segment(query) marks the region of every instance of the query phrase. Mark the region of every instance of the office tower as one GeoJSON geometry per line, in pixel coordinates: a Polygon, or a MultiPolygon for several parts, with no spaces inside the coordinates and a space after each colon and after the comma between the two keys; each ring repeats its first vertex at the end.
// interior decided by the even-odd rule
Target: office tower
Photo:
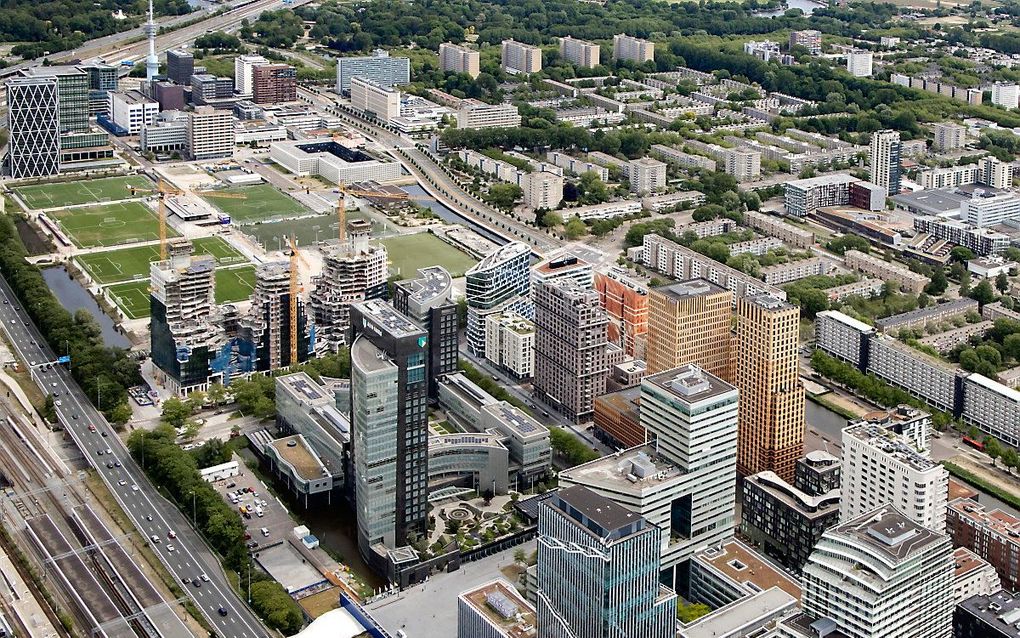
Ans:
{"type": "Polygon", "coordinates": [[[458,607],[457,638],[536,638],[537,634],[536,612],[533,606],[521,596],[512,584],[501,578],[488,582],[458,595],[458,607]]]}
{"type": "Polygon", "coordinates": [[[235,142],[233,123],[233,117],[230,111],[217,110],[209,106],[201,106],[188,113],[187,128],[188,153],[193,160],[201,160],[225,157],[230,157],[233,153],[235,142]]]}
{"type": "Polygon", "coordinates": [[[234,59],[234,87],[237,93],[244,95],[252,95],[254,89],[253,74],[253,70],[255,66],[269,64],[269,61],[261,55],[240,55],[234,59]]]}
{"type": "Polygon", "coordinates": [[[60,168],[60,133],[57,78],[47,77],[11,78],[7,83],[8,120],[9,140],[7,153],[4,159],[6,174],[15,179],[56,175],[60,168]]]}
{"type": "Polygon", "coordinates": [[[966,142],[966,128],[958,124],[947,122],[942,122],[934,125],[934,142],[933,147],[938,150],[947,151],[954,150],[963,147],[966,142]]]}
{"type": "Polygon", "coordinates": [[[292,102],[297,100],[296,68],[285,64],[265,64],[255,66],[252,70],[253,102],[257,104],[274,104],[282,102],[292,102]]]}
{"type": "Polygon", "coordinates": [[[291,333],[290,264],[286,262],[268,262],[257,265],[251,308],[247,316],[242,319],[242,334],[255,346],[255,371],[269,371],[294,365],[308,359],[314,348],[311,326],[309,326],[305,302],[299,297],[297,304],[297,362],[291,359],[291,333]]]}
{"type": "Polygon", "coordinates": [[[560,56],[569,62],[577,66],[585,68],[594,68],[600,64],[600,46],[596,44],[567,36],[560,39],[560,56]]]}
{"type": "Polygon", "coordinates": [[[804,428],[804,389],[799,379],[798,350],[800,308],[766,295],[737,299],[735,371],[736,386],[740,391],[740,419],[737,469],[743,476],[770,469],[786,482],[793,479],[796,460],[802,456],[804,428]]]}
{"type": "Polygon", "coordinates": [[[206,73],[199,73],[191,75],[192,102],[197,105],[203,105],[211,101],[229,99],[233,96],[234,88],[234,78],[214,76],[206,73]]]}
{"type": "Polygon", "coordinates": [[[109,111],[108,97],[111,92],[117,91],[119,82],[118,74],[119,70],[116,66],[104,64],[94,64],[80,67],[87,75],[89,88],[88,97],[88,113],[90,117],[100,115],[109,116],[109,111]]]}
{"type": "Polygon", "coordinates": [[[847,53],[846,64],[846,68],[849,73],[855,77],[870,77],[873,73],[873,53],[869,51],[858,50],[854,50],[847,53]]]}
{"type": "Polygon", "coordinates": [[[465,46],[451,43],[442,43],[439,48],[440,67],[443,72],[466,73],[473,79],[479,75],[480,53],[465,46]]]}
{"type": "Polygon", "coordinates": [[[651,289],[648,295],[648,329],[645,356],[648,372],[653,374],[691,363],[723,379],[731,379],[731,324],[733,296],[731,292],[703,279],[696,279],[651,289]]]}
{"type": "Polygon", "coordinates": [[[923,638],[947,638],[951,635],[953,606],[953,570],[952,547],[948,537],[919,525],[889,505],[863,515],[829,530],[823,535],[804,569],[802,605],[805,612],[817,618],[828,618],[847,638],[873,638],[881,636],[895,636],[923,638]]]}
{"type": "Polygon", "coordinates": [[[145,96],[140,91],[127,91],[122,93],[114,92],[109,94],[109,117],[112,122],[126,131],[128,135],[138,135],[142,128],[152,125],[159,111],[159,103],[145,96]]]}
{"type": "Polygon", "coordinates": [[[427,531],[428,424],[427,397],[428,364],[426,332],[382,300],[374,299],[353,304],[350,311],[353,340],[351,348],[351,453],[353,458],[355,503],[360,552],[376,570],[386,564],[387,551],[409,544],[409,538],[427,531]]]}
{"type": "Polygon", "coordinates": [[[171,111],[182,111],[185,107],[184,86],[167,82],[154,82],[151,86],[153,99],[156,100],[160,112],[171,111]]]}
{"type": "Polygon", "coordinates": [[[371,224],[363,220],[348,221],[346,241],[342,243],[332,242],[321,245],[323,265],[321,274],[313,279],[314,290],[310,298],[319,345],[326,350],[335,352],[340,345],[349,345],[349,307],[355,302],[386,297],[386,282],[388,273],[386,248],[380,244],[370,244],[371,224]]]}
{"type": "Polygon", "coordinates": [[[528,74],[540,72],[542,68],[542,50],[538,47],[511,40],[503,40],[501,47],[501,64],[503,69],[510,74],[528,74]]]}
{"type": "Polygon", "coordinates": [[[485,318],[486,326],[485,333],[486,337],[485,358],[497,367],[520,379],[532,378],[534,371],[534,354],[535,332],[534,323],[513,312],[487,314],[485,318]]]}
{"type": "Polygon", "coordinates": [[[1006,189],[1012,186],[1014,172],[1014,167],[1012,163],[1004,162],[993,156],[987,156],[979,159],[979,174],[978,181],[982,184],[998,189],[1006,189]]]}
{"type": "Polygon", "coordinates": [[[379,84],[373,81],[356,75],[351,81],[350,86],[351,107],[368,117],[374,118],[383,123],[387,123],[400,115],[401,95],[399,91],[391,87],[379,84]]]}
{"type": "Polygon", "coordinates": [[[600,302],[605,309],[610,321],[608,328],[608,338],[610,342],[622,347],[626,355],[645,360],[647,339],[649,311],[649,291],[645,286],[630,278],[626,272],[613,266],[607,273],[596,273],[594,277],[594,287],[600,296],[600,302]]]}
{"type": "Polygon", "coordinates": [[[1009,110],[1017,109],[1020,101],[1020,85],[997,82],[992,85],[991,92],[991,102],[996,105],[1001,106],[1009,110]]]}
{"type": "Polygon", "coordinates": [[[535,369],[533,385],[535,391],[576,423],[591,420],[593,416],[595,398],[605,393],[609,367],[607,356],[607,333],[608,317],[599,302],[599,293],[570,279],[556,279],[551,281],[537,284],[534,289],[535,319],[535,339],[534,343],[535,369]]]}
{"type": "Polygon", "coordinates": [[[418,270],[419,278],[395,282],[393,292],[393,304],[396,309],[424,327],[429,336],[429,396],[435,398],[437,394],[437,382],[440,377],[458,370],[458,317],[457,306],[452,297],[452,278],[449,272],[441,266],[432,266],[418,270]]]}
{"type": "Polygon", "coordinates": [[[634,37],[624,34],[616,34],[613,39],[613,60],[618,61],[631,61],[639,64],[654,59],[654,43],[650,41],[634,37]]]}
{"type": "Polygon", "coordinates": [[[521,242],[511,242],[499,248],[466,272],[466,301],[468,308],[466,339],[469,350],[476,355],[483,355],[485,350],[485,315],[507,311],[516,312],[526,318],[532,318],[533,306],[530,299],[530,248],[521,242]]]}
{"type": "Polygon", "coordinates": [[[88,131],[89,77],[87,73],[74,66],[40,66],[27,69],[22,73],[27,77],[36,78],[56,78],[57,84],[57,98],[59,110],[59,129],[61,134],[88,131]]]}
{"type": "Polygon", "coordinates": [[[410,63],[408,58],[398,57],[390,57],[388,52],[377,48],[371,56],[349,57],[341,57],[337,59],[337,92],[345,95],[349,92],[351,79],[356,76],[366,78],[384,86],[392,87],[398,85],[410,83],[410,63]]]}
{"type": "Polygon", "coordinates": [[[840,520],[839,459],[825,452],[814,451],[798,461],[794,481],[792,485],[767,470],[744,478],[742,486],[741,533],[755,546],[793,572],[799,572],[807,562],[809,556],[825,531],[840,520]],[[825,476],[826,470],[835,476],[835,482],[822,485],[812,483],[811,479],[825,476]]]}
{"type": "Polygon", "coordinates": [[[148,19],[144,28],[148,43],[148,52],[145,60],[146,74],[146,80],[150,82],[154,80],[159,73],[159,64],[155,46],[155,40],[157,31],[157,27],[154,22],[153,0],[149,0],[148,19]]]}
{"type": "Polygon", "coordinates": [[[900,191],[901,166],[900,161],[901,144],[899,131],[884,130],[873,133],[871,138],[869,158],[870,166],[870,182],[885,188],[888,196],[897,195],[900,191]]]}
{"type": "Polygon", "coordinates": [[[646,638],[674,638],[676,631],[676,593],[659,584],[659,551],[661,531],[639,515],[581,486],[574,486],[560,490],[539,506],[537,577],[537,603],[539,634],[542,638],[606,638],[628,636],[646,638]]]}
{"type": "Polygon", "coordinates": [[[801,31],[791,31],[789,38],[789,44],[790,48],[797,46],[801,46],[807,49],[810,54],[818,56],[821,52],[821,35],[820,31],[814,30],[805,30],[801,31]]]}
{"type": "Polygon", "coordinates": [[[169,50],[167,53],[167,77],[172,81],[178,84],[186,85],[190,85],[192,76],[195,68],[193,54],[180,50],[169,50]]]}

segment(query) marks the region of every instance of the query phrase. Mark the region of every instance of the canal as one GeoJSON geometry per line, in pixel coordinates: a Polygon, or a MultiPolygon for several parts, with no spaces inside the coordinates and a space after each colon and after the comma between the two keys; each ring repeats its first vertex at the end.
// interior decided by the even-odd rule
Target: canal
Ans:
{"type": "Polygon", "coordinates": [[[440,218],[450,223],[468,227],[475,232],[501,246],[507,243],[507,239],[493,232],[473,219],[457,212],[432,198],[419,184],[401,187],[404,191],[412,195],[428,198],[416,201],[418,204],[428,208],[440,218]]]}
{"type": "Polygon", "coordinates": [[[79,310],[84,310],[93,316],[101,331],[102,337],[106,346],[110,347],[131,348],[131,342],[119,332],[115,323],[100,307],[88,291],[77,281],[71,278],[67,270],[62,266],[56,266],[42,269],[42,274],[48,286],[64,308],[73,314],[79,310]]]}

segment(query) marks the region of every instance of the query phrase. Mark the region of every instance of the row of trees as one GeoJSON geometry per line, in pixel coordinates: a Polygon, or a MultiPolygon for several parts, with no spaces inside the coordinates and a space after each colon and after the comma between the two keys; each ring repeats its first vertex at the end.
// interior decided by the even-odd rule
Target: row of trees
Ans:
{"type": "Polygon", "coordinates": [[[88,398],[101,409],[107,419],[116,424],[124,424],[131,416],[126,388],[141,383],[138,361],[131,358],[127,349],[105,347],[100,328],[90,313],[80,310],[71,315],[54,296],[38,268],[26,260],[27,253],[10,215],[0,215],[0,270],[27,312],[55,353],[71,355],[70,373],[88,398]]]}

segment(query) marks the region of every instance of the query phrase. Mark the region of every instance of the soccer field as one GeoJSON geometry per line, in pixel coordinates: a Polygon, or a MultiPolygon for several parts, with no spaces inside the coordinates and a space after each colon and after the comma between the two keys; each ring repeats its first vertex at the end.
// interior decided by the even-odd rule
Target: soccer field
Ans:
{"type": "Polygon", "coordinates": [[[111,285],[106,289],[111,297],[129,319],[138,319],[150,317],[150,303],[149,280],[147,279],[111,285]]]}
{"type": "MultiPolygon", "coordinates": [[[[215,303],[231,303],[246,300],[250,297],[254,287],[255,271],[254,266],[249,265],[235,268],[222,268],[215,271],[215,303]]],[[[130,320],[150,317],[150,303],[149,280],[144,279],[114,284],[107,287],[110,296],[130,320]]]]}
{"type": "MultiPolygon", "coordinates": [[[[143,278],[148,279],[150,262],[159,260],[159,245],[146,245],[80,255],[75,258],[82,267],[97,283],[104,284],[143,278]]],[[[219,237],[206,237],[193,240],[194,255],[212,255],[216,260],[217,266],[237,265],[247,261],[243,255],[219,237]]]]}
{"type": "Polygon", "coordinates": [[[131,198],[131,187],[147,191],[155,190],[156,186],[150,180],[140,175],[127,176],[16,187],[12,189],[33,209],[42,209],[83,204],[116,201],[131,198]]]}
{"type": "Polygon", "coordinates": [[[230,216],[233,223],[248,223],[277,218],[295,217],[315,214],[294,199],[268,184],[261,184],[250,186],[240,186],[223,189],[216,192],[244,195],[245,199],[233,199],[204,195],[203,198],[224,213],[230,216]]]}
{"type": "MultiPolygon", "coordinates": [[[[54,211],[48,214],[57,221],[74,243],[80,247],[88,247],[109,246],[155,240],[159,239],[158,219],[155,213],[139,202],[123,202],[98,206],[54,211]]],[[[167,237],[177,236],[176,232],[168,226],[167,237]]]]}
{"type": "Polygon", "coordinates": [[[476,259],[448,244],[431,234],[423,232],[412,235],[397,236],[379,240],[387,248],[391,274],[398,274],[403,279],[415,277],[418,269],[434,265],[439,265],[447,269],[453,277],[460,277],[471,267],[477,263],[476,259]]]}

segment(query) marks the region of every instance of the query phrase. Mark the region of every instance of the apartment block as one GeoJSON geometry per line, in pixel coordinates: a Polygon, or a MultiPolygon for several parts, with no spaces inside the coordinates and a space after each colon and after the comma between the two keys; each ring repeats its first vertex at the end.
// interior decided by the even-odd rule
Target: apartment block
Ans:
{"type": "Polygon", "coordinates": [[[779,217],[755,211],[746,211],[744,215],[744,221],[746,225],[764,234],[778,239],[787,244],[800,248],[811,248],[815,243],[815,237],[813,233],[785,221],[779,217]]]}
{"type": "Polygon", "coordinates": [[[474,79],[479,75],[480,71],[479,67],[480,55],[478,51],[465,46],[451,43],[442,43],[439,48],[440,67],[443,72],[463,73],[467,74],[474,79]]]}
{"type": "Polygon", "coordinates": [[[556,166],[576,175],[580,175],[586,172],[594,172],[598,177],[604,181],[608,181],[609,177],[608,169],[596,163],[572,156],[559,151],[547,151],[546,160],[556,166]]]}
{"type": "Polygon", "coordinates": [[[875,329],[871,326],[838,311],[824,311],[817,314],[816,319],[816,339],[817,347],[840,360],[850,363],[863,371],[868,368],[869,338],[875,334],[875,329]]]}
{"type": "Polygon", "coordinates": [[[645,286],[629,277],[626,272],[614,267],[605,272],[594,273],[594,289],[599,293],[600,303],[605,309],[609,318],[608,331],[609,342],[620,346],[627,356],[645,359],[649,316],[649,291],[645,286]]]}
{"type": "Polygon", "coordinates": [[[642,445],[648,442],[647,432],[640,422],[640,386],[636,385],[596,397],[594,411],[594,425],[596,436],[612,445],[626,449],[642,445]]]}
{"type": "Polygon", "coordinates": [[[978,374],[970,374],[963,380],[962,393],[962,417],[965,423],[970,424],[1012,446],[1020,445],[1020,391],[978,374]]]}
{"type": "Polygon", "coordinates": [[[846,68],[849,73],[855,77],[871,77],[873,73],[873,54],[869,51],[855,50],[848,52],[846,59],[846,68]]]}
{"type": "Polygon", "coordinates": [[[754,180],[760,178],[761,168],[761,153],[756,151],[736,150],[729,149],[724,153],[725,167],[725,172],[733,177],[739,182],[754,180]]]}
{"type": "Polygon", "coordinates": [[[622,60],[635,62],[639,64],[654,59],[654,43],[650,41],[634,37],[624,34],[616,34],[613,39],[613,60],[619,61],[622,60]]]}
{"type": "Polygon", "coordinates": [[[600,46],[596,44],[567,36],[560,39],[559,49],[561,57],[576,66],[584,68],[594,68],[600,64],[600,46]]]}
{"type": "Polygon", "coordinates": [[[985,595],[975,595],[958,603],[955,608],[953,619],[953,638],[1013,638],[1016,632],[1015,621],[1020,613],[1020,596],[1004,590],[985,595]]]}
{"type": "Polygon", "coordinates": [[[631,192],[639,194],[648,194],[664,189],[666,185],[666,172],[667,167],[665,163],[648,157],[643,157],[629,162],[627,166],[627,176],[630,183],[631,192]]]}
{"type": "Polygon", "coordinates": [[[695,365],[723,379],[732,379],[730,338],[733,292],[705,280],[696,279],[649,290],[648,300],[648,332],[645,357],[649,373],[653,374],[690,364],[695,365]]]}
{"type": "Polygon", "coordinates": [[[976,596],[991,596],[1001,591],[1002,587],[1000,579],[994,567],[969,549],[965,547],[957,547],[953,552],[954,566],[954,597],[959,609],[959,604],[970,598],[976,596]]]}
{"type": "Polygon", "coordinates": [[[770,285],[779,286],[808,277],[818,275],[826,275],[833,271],[835,267],[830,259],[822,257],[811,257],[765,267],[761,269],[761,279],[770,285]]]}
{"type": "Polygon", "coordinates": [[[979,169],[978,181],[983,184],[999,190],[1011,188],[1014,175],[1016,171],[1015,167],[1012,163],[1004,162],[993,156],[987,156],[980,159],[978,163],[979,169]]]}
{"type": "Polygon", "coordinates": [[[920,173],[920,183],[925,190],[936,189],[946,189],[955,188],[959,186],[977,183],[979,179],[980,173],[977,163],[967,165],[928,169],[920,173]]]}
{"type": "Polygon", "coordinates": [[[785,207],[788,214],[798,217],[804,217],[820,207],[837,206],[846,205],[850,198],[850,184],[858,180],[847,174],[831,174],[811,178],[788,181],[785,185],[785,207]]]}
{"type": "Polygon", "coordinates": [[[534,323],[513,312],[491,314],[485,317],[486,326],[485,333],[486,342],[484,357],[501,369],[505,370],[518,379],[528,379],[534,375],[534,362],[535,330],[534,323]]]}
{"type": "Polygon", "coordinates": [[[456,112],[457,124],[458,128],[512,128],[519,127],[521,123],[521,117],[516,106],[512,104],[491,105],[474,100],[465,100],[456,112]]]}
{"type": "Polygon", "coordinates": [[[700,155],[687,153],[679,149],[661,144],[654,144],[650,149],[650,154],[658,157],[670,163],[673,163],[683,168],[698,168],[710,171],[716,171],[716,160],[700,155]]]}
{"type": "Polygon", "coordinates": [[[503,40],[501,47],[501,63],[503,70],[511,74],[528,74],[540,72],[542,68],[542,52],[539,47],[511,40],[503,40]]]}
{"type": "Polygon", "coordinates": [[[791,48],[795,46],[801,46],[805,48],[813,55],[817,55],[821,54],[822,47],[821,42],[821,33],[816,30],[803,30],[801,31],[791,31],[789,38],[789,45],[791,48]]]}
{"type": "Polygon", "coordinates": [[[900,193],[901,163],[901,144],[899,131],[883,130],[872,134],[869,153],[870,173],[870,181],[885,188],[887,195],[892,196],[900,193]]]}
{"type": "Polygon", "coordinates": [[[956,499],[948,504],[946,523],[948,531],[954,545],[967,548],[992,565],[1001,580],[1002,587],[1008,591],[1017,591],[1020,586],[1020,518],[1000,509],[991,509],[970,499],[956,499]]]}
{"type": "Polygon", "coordinates": [[[353,108],[360,111],[369,117],[373,117],[386,124],[400,115],[400,92],[393,88],[356,75],[351,79],[350,86],[351,104],[353,108]]]}
{"type": "Polygon", "coordinates": [[[1017,109],[1020,101],[1020,85],[1001,82],[995,82],[991,88],[991,102],[1008,110],[1017,109]]]}
{"type": "Polygon", "coordinates": [[[961,125],[949,122],[942,122],[934,125],[933,129],[934,135],[934,141],[933,146],[936,150],[945,151],[955,150],[963,147],[966,143],[966,128],[961,125]]]}
{"type": "Polygon", "coordinates": [[[920,293],[929,282],[928,278],[923,275],[914,272],[905,266],[879,258],[857,250],[848,250],[844,255],[844,261],[847,266],[854,269],[879,278],[885,281],[891,281],[898,284],[901,289],[916,294],[920,293]]]}
{"type": "Polygon", "coordinates": [[[361,77],[389,87],[410,83],[410,62],[408,58],[398,57],[390,57],[387,51],[379,49],[375,51],[372,56],[346,57],[337,58],[337,82],[336,89],[338,93],[346,95],[350,90],[350,85],[352,77],[361,77]]]}
{"type": "Polygon", "coordinates": [[[975,228],[959,220],[945,219],[939,217],[918,215],[914,217],[913,223],[914,229],[955,244],[969,248],[979,255],[984,256],[1002,253],[1010,244],[1010,237],[1003,233],[987,228],[975,228]]]}
{"type": "Polygon", "coordinates": [[[232,156],[235,143],[233,123],[233,117],[230,111],[217,110],[209,106],[201,106],[188,113],[187,127],[188,153],[193,160],[203,160],[232,156]]]}
{"type": "Polygon", "coordinates": [[[512,310],[528,319],[533,316],[533,306],[530,299],[530,248],[521,242],[512,242],[499,248],[466,272],[465,294],[468,307],[467,333],[466,338],[468,347],[475,355],[484,355],[486,344],[486,315],[512,310]]]}
{"type": "Polygon", "coordinates": [[[1012,192],[1006,192],[994,194],[983,192],[977,188],[970,198],[964,200],[960,209],[960,219],[970,226],[977,228],[984,228],[1004,223],[1011,225],[1020,225],[1020,196],[1012,192]]]}
{"type": "Polygon", "coordinates": [[[952,320],[973,313],[977,314],[980,308],[978,303],[972,299],[964,297],[943,303],[936,304],[876,320],[875,325],[882,333],[907,328],[924,328],[933,323],[939,323],[952,320]]]}

